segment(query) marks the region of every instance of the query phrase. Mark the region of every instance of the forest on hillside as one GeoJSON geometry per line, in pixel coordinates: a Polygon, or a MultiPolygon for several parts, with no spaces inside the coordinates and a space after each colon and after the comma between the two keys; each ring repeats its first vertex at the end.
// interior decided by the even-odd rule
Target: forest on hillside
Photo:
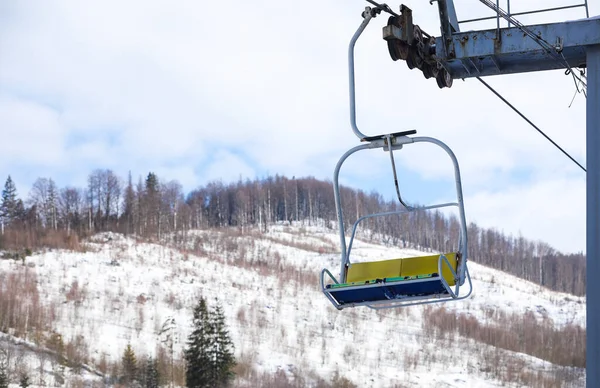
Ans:
{"type": "MultiPolygon", "coordinates": [[[[170,234],[183,239],[187,231],[194,229],[237,227],[243,232],[248,228],[265,230],[274,223],[298,221],[310,224],[323,221],[332,228],[337,220],[332,183],[310,177],[290,179],[279,175],[225,184],[219,181],[211,182],[185,194],[179,182],[162,180],[151,171],[145,178],[139,177],[135,184],[130,173],[125,181],[109,169],[98,169],[89,174],[86,187],[69,187],[58,188],[52,178],[37,178],[26,197],[20,198],[10,175],[5,182],[0,205],[0,249],[17,252],[45,247],[73,248],[80,239],[98,232],[111,231],[135,235],[141,238],[159,239],[170,234]]],[[[581,254],[563,254],[546,242],[531,241],[521,236],[508,235],[497,230],[482,228],[473,223],[468,224],[468,247],[470,260],[504,271],[553,290],[579,295],[585,295],[585,256],[581,254]]],[[[459,227],[458,220],[439,211],[426,211],[399,215],[369,222],[368,229],[372,235],[389,236],[388,244],[411,246],[426,250],[448,251],[455,249],[459,227]]],[[[367,214],[400,210],[402,205],[394,201],[385,200],[382,195],[342,186],[341,198],[345,229],[351,228],[357,217],[367,214]]]]}

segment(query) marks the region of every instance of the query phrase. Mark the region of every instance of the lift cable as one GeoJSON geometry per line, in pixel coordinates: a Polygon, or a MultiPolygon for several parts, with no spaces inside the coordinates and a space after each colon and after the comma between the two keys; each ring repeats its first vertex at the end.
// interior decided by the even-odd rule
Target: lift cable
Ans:
{"type": "Polygon", "coordinates": [[[394,16],[398,17],[401,15],[399,15],[392,10],[386,3],[380,4],[372,0],[366,0],[367,2],[384,11],[394,16]]]}
{"type": "Polygon", "coordinates": [[[587,171],[585,167],[584,167],[577,161],[568,153],[547,135],[538,127],[532,122],[522,113],[517,109],[509,102],[499,93],[482,79],[483,78],[477,77],[476,78],[507,105],[526,121],[557,148],[572,161],[580,167],[583,171],[587,171]]]}

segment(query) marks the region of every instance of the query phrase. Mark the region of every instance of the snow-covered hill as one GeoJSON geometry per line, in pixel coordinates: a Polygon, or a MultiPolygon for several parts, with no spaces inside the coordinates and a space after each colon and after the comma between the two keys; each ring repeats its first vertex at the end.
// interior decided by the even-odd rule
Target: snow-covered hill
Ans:
{"type": "MultiPolygon", "coordinates": [[[[178,360],[190,330],[192,306],[201,294],[213,305],[216,297],[224,309],[239,364],[237,386],[253,386],[259,378],[283,370],[289,380],[300,386],[314,386],[320,381],[332,382],[332,376],[344,377],[360,387],[479,387],[522,386],[584,386],[584,370],[577,368],[560,367],[526,354],[498,348],[460,334],[445,337],[431,327],[425,316],[441,311],[476,318],[481,325],[501,325],[500,317],[529,316],[560,329],[569,326],[585,326],[585,299],[542,289],[538,286],[498,271],[469,262],[474,288],[473,296],[465,301],[430,307],[415,306],[397,310],[376,311],[364,308],[337,311],[318,289],[318,274],[324,266],[337,273],[339,262],[336,232],[322,227],[277,225],[263,233],[253,231],[242,234],[234,230],[190,231],[185,237],[173,236],[174,243],[160,245],[141,242],[115,234],[99,234],[85,244],[82,252],[51,251],[34,254],[23,261],[1,260],[0,268],[4,280],[13,272],[34,277],[42,304],[55,319],[53,329],[62,335],[65,344],[79,344],[81,358],[89,368],[79,372],[77,379],[84,386],[102,382],[101,371],[108,377],[111,364],[119,361],[127,344],[131,344],[140,360],[146,353],[155,356],[158,348],[169,349],[164,323],[174,321],[174,358],[178,360]]],[[[411,249],[399,249],[357,240],[353,249],[354,259],[377,260],[425,254],[411,249]]],[[[32,381],[54,385],[53,367],[48,360],[45,376],[40,377],[40,360],[27,351],[20,362],[31,369],[32,381]]],[[[76,373],[68,369],[64,372],[67,381],[75,379],[76,373]]],[[[25,342],[32,345],[35,341],[31,331],[25,342]]]]}

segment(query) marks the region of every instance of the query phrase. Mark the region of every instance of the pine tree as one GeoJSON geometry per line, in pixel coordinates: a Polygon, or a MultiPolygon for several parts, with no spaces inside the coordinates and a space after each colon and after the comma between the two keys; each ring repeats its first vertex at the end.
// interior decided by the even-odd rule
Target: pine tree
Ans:
{"type": "Polygon", "coordinates": [[[11,222],[13,222],[17,220],[24,220],[27,212],[26,211],[23,201],[21,199],[17,199],[15,211],[13,215],[12,214],[11,222]]]}
{"type": "Polygon", "coordinates": [[[148,195],[153,195],[157,193],[159,189],[159,185],[158,178],[156,174],[150,171],[146,179],[146,191],[148,195]]]}
{"type": "Polygon", "coordinates": [[[201,297],[194,309],[193,314],[193,328],[192,332],[188,338],[188,346],[185,350],[186,370],[186,386],[192,388],[208,388],[216,385],[211,373],[212,365],[210,357],[211,344],[211,340],[213,329],[210,322],[209,315],[205,299],[201,297]]]}
{"type": "Polygon", "coordinates": [[[6,370],[6,366],[4,364],[0,364],[0,388],[8,388],[9,384],[9,381],[6,370]]]}
{"type": "Polygon", "coordinates": [[[230,338],[229,333],[226,327],[224,314],[220,304],[217,300],[212,321],[214,329],[214,337],[212,345],[211,354],[214,365],[214,371],[216,379],[219,385],[223,387],[228,386],[234,376],[234,374],[232,370],[236,363],[233,352],[233,344],[230,338]]]}
{"type": "Polygon", "coordinates": [[[55,352],[58,360],[58,364],[64,366],[67,364],[67,360],[65,356],[65,347],[62,335],[58,333],[52,333],[48,339],[46,343],[47,347],[55,352]]]}
{"type": "Polygon", "coordinates": [[[124,351],[122,358],[122,366],[123,370],[122,381],[125,385],[129,385],[135,381],[137,376],[137,362],[135,354],[129,343],[124,351]]]}
{"type": "Polygon", "coordinates": [[[28,388],[30,385],[29,377],[27,373],[25,372],[21,374],[19,382],[19,386],[22,388],[28,388]]]}
{"type": "MultiPolygon", "coordinates": [[[[2,201],[0,205],[0,215],[5,225],[9,224],[19,216],[19,201],[17,197],[16,187],[10,175],[9,175],[5,183],[4,188],[2,192],[2,201]]],[[[20,205],[22,208],[22,201],[20,205]]]]}
{"type": "Polygon", "coordinates": [[[58,214],[57,210],[58,198],[58,194],[55,182],[50,178],[48,182],[48,209],[47,207],[48,214],[46,215],[49,225],[52,229],[56,230],[58,226],[58,214]]]}
{"type": "Polygon", "coordinates": [[[157,233],[157,236],[160,237],[160,192],[159,181],[157,175],[151,172],[147,176],[145,183],[145,198],[144,203],[146,207],[146,216],[147,222],[151,227],[155,228],[152,232],[157,233]]]}
{"type": "Polygon", "coordinates": [[[146,379],[144,387],[147,388],[158,388],[160,381],[160,376],[158,368],[158,362],[151,357],[148,357],[146,361],[146,366],[145,371],[146,379]]]}

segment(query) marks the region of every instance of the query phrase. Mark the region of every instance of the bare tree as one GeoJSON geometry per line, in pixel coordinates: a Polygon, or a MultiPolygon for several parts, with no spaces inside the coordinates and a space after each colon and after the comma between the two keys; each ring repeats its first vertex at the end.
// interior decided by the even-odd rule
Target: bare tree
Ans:
{"type": "Polygon", "coordinates": [[[161,194],[163,206],[164,206],[165,214],[169,215],[169,219],[168,223],[173,231],[177,230],[178,213],[181,203],[183,203],[183,191],[182,187],[180,183],[174,180],[173,180],[161,185],[161,194]]]}
{"type": "Polygon", "coordinates": [[[143,235],[147,228],[147,210],[145,205],[146,201],[145,187],[144,186],[140,175],[136,188],[136,202],[135,206],[137,210],[137,232],[139,235],[143,235]]]}
{"type": "Polygon", "coordinates": [[[63,224],[69,235],[73,228],[78,229],[82,221],[85,204],[84,200],[84,196],[81,190],[74,187],[66,187],[61,189],[58,202],[58,208],[59,218],[63,224]]]}
{"type": "Polygon", "coordinates": [[[129,234],[135,231],[135,222],[138,209],[137,210],[136,203],[136,193],[132,181],[132,176],[130,171],[128,177],[128,181],[124,196],[123,203],[123,210],[122,217],[125,224],[125,233],[129,234]]]}
{"type": "Polygon", "coordinates": [[[106,228],[109,226],[111,215],[114,215],[118,223],[120,198],[122,190],[121,180],[114,174],[112,170],[106,170],[102,171],[101,180],[101,192],[103,196],[102,201],[104,205],[104,227],[106,228]]]}
{"type": "Polygon", "coordinates": [[[48,178],[37,178],[33,185],[29,195],[29,204],[37,209],[37,218],[42,227],[47,228],[57,228],[57,193],[56,186],[53,180],[48,178]]]}
{"type": "Polygon", "coordinates": [[[91,232],[97,228],[96,222],[100,211],[101,183],[102,170],[94,170],[88,177],[87,199],[88,205],[88,227],[91,232]]]}

